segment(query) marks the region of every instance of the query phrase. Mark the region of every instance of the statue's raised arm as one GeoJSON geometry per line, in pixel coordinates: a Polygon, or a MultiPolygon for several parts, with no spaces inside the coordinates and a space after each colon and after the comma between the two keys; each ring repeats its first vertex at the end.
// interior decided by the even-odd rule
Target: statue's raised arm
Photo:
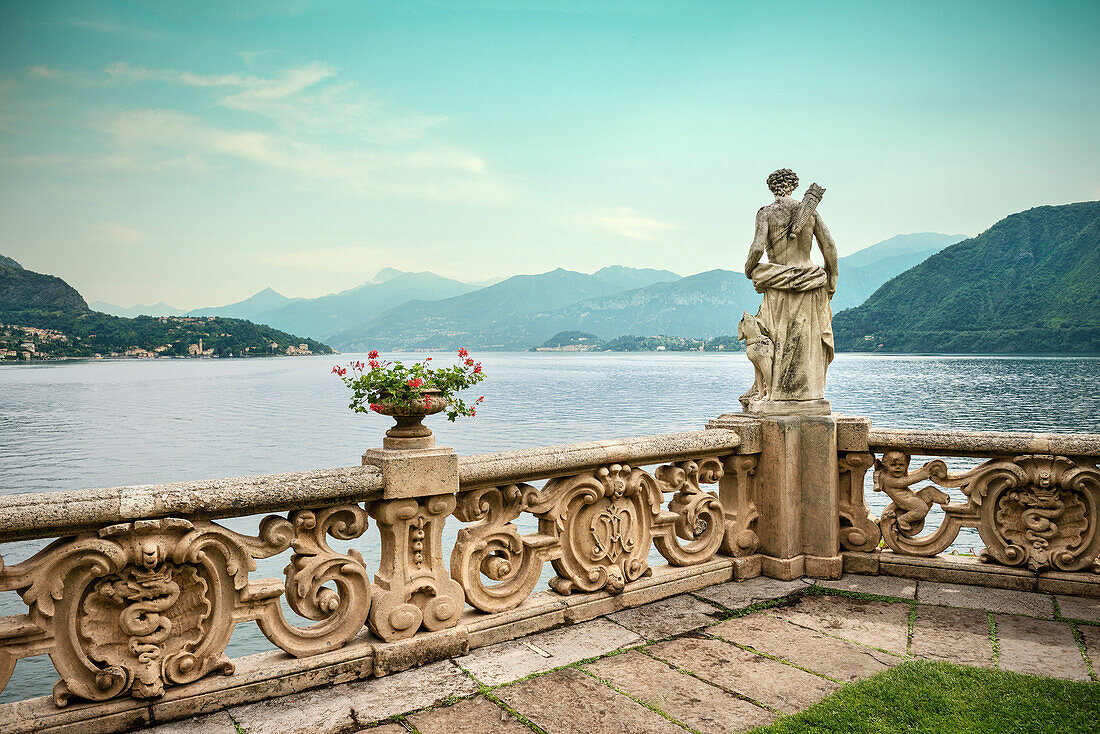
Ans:
{"type": "Polygon", "coordinates": [[[797,175],[789,169],[780,169],[769,175],[767,183],[775,197],[774,202],[761,208],[757,214],[754,237],[744,271],[764,298],[755,319],[757,330],[769,343],[757,339],[751,354],[757,377],[753,386],[740,400],[747,411],[768,413],[829,413],[831,408],[824,398],[825,373],[834,355],[830,299],[835,290],[838,276],[838,260],[835,242],[816,209],[826,191],[816,184],[811,185],[801,202],[790,196],[799,184],[797,175]],[[823,255],[825,268],[814,264],[810,258],[815,238],[823,255]]]}

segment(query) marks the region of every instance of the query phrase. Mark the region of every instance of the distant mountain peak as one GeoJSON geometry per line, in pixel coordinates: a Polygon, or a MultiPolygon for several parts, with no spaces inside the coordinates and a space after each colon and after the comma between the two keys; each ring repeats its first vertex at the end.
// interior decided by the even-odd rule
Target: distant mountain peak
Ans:
{"type": "Polygon", "coordinates": [[[385,267],[379,271],[369,282],[375,284],[380,284],[401,275],[406,274],[406,272],[392,267],[385,267]]]}
{"type": "Polygon", "coordinates": [[[22,270],[22,266],[16,261],[12,258],[0,255],[0,266],[5,266],[14,268],[22,270]]]}

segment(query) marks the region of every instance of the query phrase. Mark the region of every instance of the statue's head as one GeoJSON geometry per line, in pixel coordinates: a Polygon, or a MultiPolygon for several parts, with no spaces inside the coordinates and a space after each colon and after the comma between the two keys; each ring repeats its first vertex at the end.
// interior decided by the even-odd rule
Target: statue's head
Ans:
{"type": "Polygon", "coordinates": [[[777,170],[768,176],[767,180],[767,184],[772,193],[778,196],[789,196],[798,186],[799,180],[796,174],[790,169],[785,168],[777,170]]]}
{"type": "Polygon", "coordinates": [[[881,459],[881,463],[891,477],[899,479],[907,475],[910,462],[910,458],[906,453],[896,450],[889,450],[884,453],[881,459]]]}

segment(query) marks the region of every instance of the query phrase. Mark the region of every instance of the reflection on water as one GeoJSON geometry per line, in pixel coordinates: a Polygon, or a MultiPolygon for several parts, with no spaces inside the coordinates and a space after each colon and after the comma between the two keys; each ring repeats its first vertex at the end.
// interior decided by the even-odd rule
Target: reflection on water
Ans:
{"type": "MultiPolygon", "coordinates": [[[[353,356],[254,360],[168,360],[37,364],[0,367],[0,494],[142,484],[355,465],[364,449],[378,444],[389,419],[348,412],[346,388],[328,371],[334,360],[353,356]]],[[[489,354],[482,358],[489,378],[479,387],[487,398],[477,417],[451,424],[441,417],[428,419],[440,443],[465,454],[701,428],[710,417],[740,409],[736,399],[752,381],[752,369],[743,354],[489,354]]],[[[1100,358],[883,357],[839,355],[829,372],[828,397],[837,413],[869,415],[876,426],[1029,431],[1100,432],[1100,358]]],[[[0,702],[48,693],[56,677],[46,657],[21,661],[0,702]]],[[[237,630],[227,653],[232,657],[271,648],[252,623],[237,630]]],[[[25,559],[45,542],[8,544],[0,549],[7,564],[25,559]]],[[[370,569],[377,565],[376,530],[369,529],[360,548],[370,569]]],[[[288,556],[260,561],[256,577],[280,576],[288,556]]],[[[0,595],[0,614],[22,613],[26,607],[11,593],[0,595]]],[[[955,546],[964,551],[981,546],[975,531],[964,530],[955,546]]],[[[889,500],[868,488],[868,501],[877,515],[889,500]]],[[[255,533],[255,518],[226,521],[234,529],[255,533]]],[[[458,523],[450,523],[446,540],[452,542],[458,523]]],[[[533,518],[524,518],[524,530],[534,530],[533,518]]],[[[960,460],[951,463],[953,470],[973,463],[960,460]]]]}

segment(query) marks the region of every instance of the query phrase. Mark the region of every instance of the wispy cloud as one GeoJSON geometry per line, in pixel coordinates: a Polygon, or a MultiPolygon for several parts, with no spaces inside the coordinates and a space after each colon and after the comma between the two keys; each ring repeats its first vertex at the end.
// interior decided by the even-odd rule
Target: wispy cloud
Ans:
{"type": "Polygon", "coordinates": [[[582,223],[600,228],[622,237],[640,240],[652,240],[662,232],[678,229],[676,224],[655,219],[629,207],[623,206],[615,208],[599,210],[581,218],[582,223]]]}
{"type": "MultiPolygon", "coordinates": [[[[205,158],[221,157],[241,160],[313,181],[334,185],[345,194],[375,198],[394,197],[499,204],[510,199],[510,189],[479,155],[428,137],[448,118],[398,109],[357,90],[354,84],[333,82],[338,70],[319,62],[290,68],[270,77],[238,74],[198,74],[187,71],[145,68],[121,62],[105,66],[100,72],[68,71],[39,65],[28,70],[29,78],[91,88],[144,83],[169,84],[218,91],[217,104],[244,115],[237,126],[209,123],[202,117],[171,109],[134,109],[111,113],[95,126],[110,134],[120,152],[98,162],[103,167],[114,157],[150,168],[187,163],[196,169],[205,165],[205,158]]],[[[22,159],[15,164],[31,165],[34,161],[22,159]]]]}
{"type": "Polygon", "coordinates": [[[273,49],[262,49],[260,50],[240,51],[236,54],[247,63],[250,63],[258,57],[267,55],[273,53],[273,49]]]}

